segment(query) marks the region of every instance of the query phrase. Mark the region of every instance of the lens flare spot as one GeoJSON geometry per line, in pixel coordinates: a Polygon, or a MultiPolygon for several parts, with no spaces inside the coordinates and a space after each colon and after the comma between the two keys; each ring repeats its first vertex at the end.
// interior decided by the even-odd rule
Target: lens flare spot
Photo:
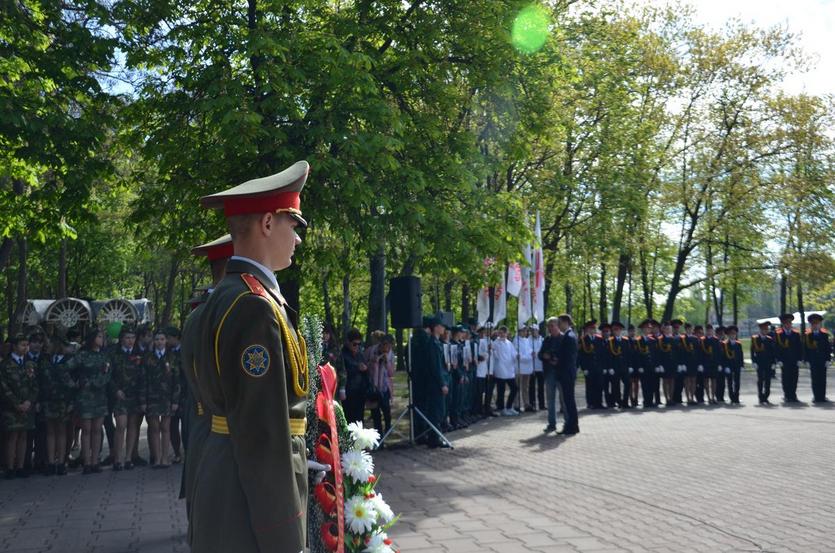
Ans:
{"type": "Polygon", "coordinates": [[[514,47],[521,52],[528,54],[534,53],[541,49],[549,35],[551,22],[550,17],[545,8],[537,4],[532,4],[522,9],[514,20],[512,28],[511,36],[514,47]]]}

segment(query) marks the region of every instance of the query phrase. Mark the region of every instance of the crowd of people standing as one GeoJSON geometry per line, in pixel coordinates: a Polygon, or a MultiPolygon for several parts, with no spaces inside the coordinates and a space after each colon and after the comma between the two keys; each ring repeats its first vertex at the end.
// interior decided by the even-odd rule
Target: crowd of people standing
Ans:
{"type": "Polygon", "coordinates": [[[69,469],[80,466],[84,475],[101,472],[101,466],[111,465],[114,471],[127,470],[150,463],[139,455],[138,445],[141,425],[145,419],[152,468],[165,468],[181,460],[182,452],[181,423],[178,408],[183,404],[185,391],[180,366],[180,331],[174,327],[136,330],[125,325],[119,330],[118,338],[110,343],[104,330],[93,329],[82,339],[80,334],[71,331],[62,336],[49,336],[39,326],[6,339],[0,354],[0,403],[4,449],[3,464],[5,479],[27,477],[32,474],[65,475],[69,469]],[[110,454],[102,459],[102,445],[106,435],[110,454]]]}

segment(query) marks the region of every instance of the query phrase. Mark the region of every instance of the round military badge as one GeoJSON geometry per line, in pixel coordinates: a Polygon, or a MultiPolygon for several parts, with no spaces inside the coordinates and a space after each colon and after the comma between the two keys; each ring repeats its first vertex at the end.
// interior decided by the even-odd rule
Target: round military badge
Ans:
{"type": "Polygon", "coordinates": [[[251,345],[245,349],[242,355],[241,362],[244,372],[250,376],[258,378],[263,376],[268,372],[270,364],[270,356],[266,349],[260,345],[251,345]]]}

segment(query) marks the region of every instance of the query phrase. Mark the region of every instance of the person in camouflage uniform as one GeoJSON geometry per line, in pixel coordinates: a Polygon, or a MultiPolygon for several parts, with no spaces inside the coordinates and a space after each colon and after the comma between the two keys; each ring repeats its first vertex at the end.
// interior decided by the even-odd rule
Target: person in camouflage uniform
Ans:
{"type": "Polygon", "coordinates": [[[172,403],[178,405],[178,410],[171,412],[170,427],[170,443],[173,450],[173,463],[178,464],[182,461],[182,448],[185,444],[185,432],[181,433],[180,425],[182,421],[181,416],[185,398],[185,393],[187,386],[182,368],[181,333],[179,329],[173,326],[169,326],[163,330],[166,336],[166,347],[168,352],[171,356],[171,364],[175,367],[178,377],[179,389],[180,393],[176,397],[172,398],[172,403]]]}
{"type": "Polygon", "coordinates": [[[110,393],[115,417],[114,456],[113,470],[132,469],[133,446],[136,438],[137,421],[144,411],[146,387],[143,360],[141,355],[134,350],[136,335],[131,327],[123,327],[120,332],[119,343],[110,353],[111,357],[112,375],[110,385],[110,393]]]}
{"type": "Polygon", "coordinates": [[[77,382],[73,379],[68,367],[73,350],[71,345],[65,338],[55,341],[53,355],[43,355],[42,363],[40,367],[41,393],[40,411],[46,420],[47,428],[47,438],[46,443],[48,468],[47,474],[66,475],[65,457],[67,437],[66,426],[70,420],[76,393],[78,387],[77,382]]]}
{"type": "Polygon", "coordinates": [[[27,475],[23,468],[26,455],[27,433],[35,428],[36,403],[38,396],[38,387],[35,363],[27,358],[29,344],[27,338],[22,334],[14,337],[11,341],[13,349],[10,354],[0,365],[0,398],[2,398],[2,421],[6,434],[6,478],[23,477],[27,475]]]}
{"type": "Polygon", "coordinates": [[[98,473],[101,469],[98,461],[101,447],[103,418],[108,414],[108,392],[112,375],[109,357],[103,348],[104,340],[104,332],[95,329],[86,337],[84,349],[72,358],[68,364],[68,370],[76,372],[78,383],[78,392],[76,398],[76,410],[81,422],[81,446],[83,466],[83,474],[98,473]]]}
{"type": "Polygon", "coordinates": [[[168,457],[170,442],[170,420],[172,413],[177,411],[180,394],[180,383],[179,366],[171,351],[166,349],[166,334],[161,330],[154,333],[153,349],[145,354],[144,361],[146,380],[146,417],[148,424],[149,447],[151,452],[153,468],[165,468],[169,466],[168,457]]]}

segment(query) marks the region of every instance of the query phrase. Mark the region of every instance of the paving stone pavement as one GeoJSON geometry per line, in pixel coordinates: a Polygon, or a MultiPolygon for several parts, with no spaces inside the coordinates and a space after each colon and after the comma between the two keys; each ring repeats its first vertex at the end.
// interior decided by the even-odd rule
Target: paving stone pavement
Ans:
{"type": "MultiPolygon", "coordinates": [[[[758,407],[753,389],[753,375],[745,373],[742,406],[699,407],[581,414],[581,434],[568,438],[540,434],[545,422],[543,413],[485,421],[451,434],[455,450],[389,449],[374,454],[382,478],[379,489],[402,519],[391,532],[403,553],[507,553],[728,551],[835,552],[835,408],[810,405],[758,407]]],[[[64,477],[40,477],[0,482],[0,552],[125,553],[186,553],[184,505],[178,498],[180,472],[177,466],[161,471],[147,469],[83,476],[77,472],[64,477]]],[[[808,378],[800,379],[801,398],[809,398],[808,378]]],[[[777,381],[771,399],[781,396],[777,381]]]]}

